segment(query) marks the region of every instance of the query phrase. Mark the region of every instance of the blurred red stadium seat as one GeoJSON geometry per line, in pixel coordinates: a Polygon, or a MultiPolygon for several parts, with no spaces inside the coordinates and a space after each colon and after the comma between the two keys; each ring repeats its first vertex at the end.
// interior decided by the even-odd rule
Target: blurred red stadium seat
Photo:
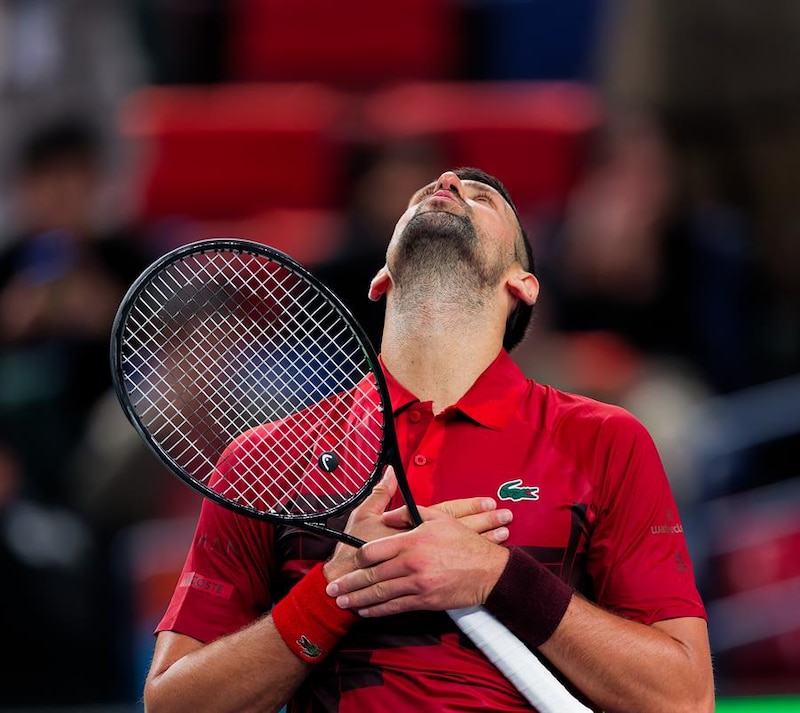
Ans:
{"type": "Polygon", "coordinates": [[[603,114],[599,99],[589,87],[576,83],[520,82],[452,83],[410,83],[376,92],[367,99],[364,114],[365,130],[384,140],[428,136],[437,137],[451,166],[476,166],[496,175],[503,181],[521,210],[560,206],[581,174],[592,137],[602,122],[603,114]]]}
{"type": "Polygon", "coordinates": [[[333,89],[313,84],[285,84],[277,85],[227,85],[196,88],[182,87],[155,87],[143,89],[131,96],[122,111],[121,134],[135,142],[134,186],[137,217],[145,221],[173,217],[212,220],[242,219],[271,208],[325,210],[338,208],[342,161],[338,132],[350,106],[347,100],[333,89]]]}
{"type": "Polygon", "coordinates": [[[346,236],[341,211],[305,209],[307,210],[274,208],[241,219],[219,220],[186,220],[171,226],[166,236],[162,236],[156,252],[164,252],[174,247],[205,238],[220,237],[233,237],[263,243],[288,254],[306,267],[313,267],[333,256],[342,245],[346,236]]]}
{"type": "Polygon", "coordinates": [[[233,6],[230,76],[239,81],[319,81],[347,87],[364,89],[399,80],[452,79],[459,67],[460,3],[454,0],[406,0],[401,3],[377,3],[370,0],[350,0],[338,3],[313,0],[237,0],[233,6]]]}

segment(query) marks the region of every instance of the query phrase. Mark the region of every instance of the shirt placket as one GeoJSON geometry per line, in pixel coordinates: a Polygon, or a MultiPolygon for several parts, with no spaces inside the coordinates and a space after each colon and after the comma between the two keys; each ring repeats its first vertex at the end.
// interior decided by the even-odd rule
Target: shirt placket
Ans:
{"type": "Polygon", "coordinates": [[[446,418],[434,417],[430,403],[417,403],[403,413],[398,423],[398,437],[400,441],[401,456],[406,469],[406,476],[415,501],[419,505],[430,505],[434,503],[434,477],[444,441],[446,418]]]}

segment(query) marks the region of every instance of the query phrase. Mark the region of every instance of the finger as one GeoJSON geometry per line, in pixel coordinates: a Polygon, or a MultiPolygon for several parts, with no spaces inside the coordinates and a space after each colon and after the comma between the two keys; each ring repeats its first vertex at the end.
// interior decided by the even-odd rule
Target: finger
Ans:
{"type": "Polygon", "coordinates": [[[506,541],[510,535],[510,530],[506,527],[501,527],[482,534],[487,540],[496,544],[500,544],[506,541]]]}
{"type": "MultiPolygon", "coordinates": [[[[486,512],[497,512],[510,513],[506,510],[498,511],[494,499],[477,497],[448,501],[429,507],[418,506],[418,510],[423,521],[441,519],[448,517],[459,519],[486,512]]],[[[393,510],[385,512],[383,516],[384,523],[395,528],[408,528],[416,525],[411,518],[407,507],[402,506],[393,510]]]]}
{"type": "Polygon", "coordinates": [[[382,514],[397,491],[397,479],[391,466],[386,469],[382,478],[361,505],[356,508],[356,512],[368,512],[376,514],[382,514]]]}
{"type": "Polygon", "coordinates": [[[366,543],[357,551],[355,560],[358,567],[363,568],[373,567],[382,562],[385,562],[395,557],[402,551],[405,541],[403,538],[410,534],[411,533],[401,532],[395,535],[378,538],[366,543]]]}
{"type": "Polygon", "coordinates": [[[511,510],[503,508],[482,513],[459,518],[459,522],[467,527],[474,532],[481,534],[486,533],[509,524],[513,518],[513,514],[511,510]]]}
{"type": "Polygon", "coordinates": [[[398,581],[407,576],[408,572],[394,561],[390,561],[371,567],[357,569],[331,580],[326,587],[326,593],[330,596],[340,597],[350,595],[356,598],[347,601],[342,600],[344,606],[351,606],[353,601],[357,605],[362,606],[379,601],[383,601],[390,596],[395,596],[398,591],[396,584],[389,584],[398,581]]]}
{"type": "Polygon", "coordinates": [[[422,609],[427,609],[428,607],[420,602],[420,598],[414,595],[409,595],[395,598],[385,602],[378,603],[374,605],[355,608],[356,612],[363,618],[378,617],[399,614],[422,609]]]}
{"type": "Polygon", "coordinates": [[[414,527],[416,524],[411,516],[407,506],[404,505],[389,511],[383,512],[383,522],[388,526],[397,529],[406,529],[414,527]]]}
{"type": "Polygon", "coordinates": [[[459,518],[492,510],[497,507],[496,503],[492,498],[486,497],[475,497],[445,501],[432,506],[429,510],[439,511],[452,517],[459,518]]]}

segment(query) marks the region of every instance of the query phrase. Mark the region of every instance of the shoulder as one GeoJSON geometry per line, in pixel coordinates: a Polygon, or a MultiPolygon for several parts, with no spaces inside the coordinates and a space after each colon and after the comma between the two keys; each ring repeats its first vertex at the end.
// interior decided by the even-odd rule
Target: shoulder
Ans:
{"type": "Polygon", "coordinates": [[[638,465],[648,468],[659,467],[660,458],[651,434],[639,419],[623,407],[530,381],[527,403],[530,410],[531,424],[547,438],[555,449],[564,455],[583,472],[626,471],[638,465]]]}
{"type": "Polygon", "coordinates": [[[580,434],[584,436],[606,437],[639,436],[648,434],[645,427],[635,416],[623,407],[578,394],[565,391],[529,380],[529,404],[538,410],[543,428],[554,433],[580,434]]]}

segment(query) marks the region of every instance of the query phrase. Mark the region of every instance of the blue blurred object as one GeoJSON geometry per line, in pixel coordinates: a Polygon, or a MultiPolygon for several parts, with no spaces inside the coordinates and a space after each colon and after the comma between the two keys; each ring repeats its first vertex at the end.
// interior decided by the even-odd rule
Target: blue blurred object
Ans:
{"type": "Polygon", "coordinates": [[[605,8],[605,0],[491,0],[483,4],[486,62],[487,75],[500,80],[542,79],[583,80],[591,78],[595,65],[596,43],[605,8]]]}
{"type": "Polygon", "coordinates": [[[77,262],[79,253],[75,237],[71,232],[64,230],[50,230],[38,234],[27,239],[19,258],[17,267],[19,274],[24,276],[30,282],[34,284],[45,284],[60,279],[72,270],[77,262]]]}

